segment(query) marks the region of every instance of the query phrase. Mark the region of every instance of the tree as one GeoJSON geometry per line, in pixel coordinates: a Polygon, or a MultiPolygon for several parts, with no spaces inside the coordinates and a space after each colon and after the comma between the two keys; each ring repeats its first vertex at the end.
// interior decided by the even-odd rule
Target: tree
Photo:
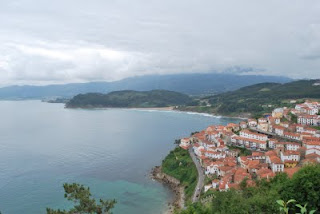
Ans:
{"type": "Polygon", "coordinates": [[[320,173],[320,165],[316,164],[314,165],[309,165],[304,167],[294,174],[291,180],[287,182],[282,185],[282,190],[279,191],[283,199],[287,200],[294,199],[298,201],[302,204],[308,203],[307,208],[308,210],[315,209],[320,209],[320,181],[319,177],[320,173]]]}
{"type": "Polygon", "coordinates": [[[73,208],[68,211],[57,209],[59,210],[54,210],[50,208],[47,208],[47,214],[111,214],[111,210],[117,202],[114,200],[104,200],[100,199],[98,204],[95,199],[91,197],[93,195],[91,195],[89,187],[75,183],[70,184],[66,183],[63,186],[65,191],[65,195],[63,196],[68,199],[67,200],[71,201],[76,204],[73,208]]]}

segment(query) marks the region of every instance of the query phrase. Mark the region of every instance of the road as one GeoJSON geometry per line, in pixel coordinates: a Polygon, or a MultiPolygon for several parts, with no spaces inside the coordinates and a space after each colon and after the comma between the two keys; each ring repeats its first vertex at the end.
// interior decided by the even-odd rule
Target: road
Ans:
{"type": "Polygon", "coordinates": [[[200,197],[201,190],[203,189],[204,183],[204,179],[205,177],[204,172],[199,161],[196,156],[192,148],[193,147],[189,148],[189,153],[192,159],[196,166],[198,173],[198,178],[197,183],[194,194],[192,198],[192,201],[193,203],[198,201],[200,197]]]}

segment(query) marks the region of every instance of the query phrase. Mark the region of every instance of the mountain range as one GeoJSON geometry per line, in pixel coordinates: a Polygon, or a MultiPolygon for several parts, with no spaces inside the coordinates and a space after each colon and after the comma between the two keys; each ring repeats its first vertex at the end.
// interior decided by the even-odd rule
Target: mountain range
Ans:
{"type": "Polygon", "coordinates": [[[133,77],[111,82],[98,82],[78,83],[62,84],[42,86],[34,86],[30,85],[18,86],[11,86],[0,88],[0,99],[47,99],[60,97],[69,98],[82,93],[108,93],[113,91],[128,90],[144,91],[153,90],[167,90],[174,91],[191,95],[204,95],[215,94],[238,89],[242,87],[254,84],[266,82],[284,83],[292,81],[291,79],[286,77],[272,76],[250,75],[222,74],[214,73],[210,73],[206,74],[186,74],[164,75],[152,75],[133,77]]]}

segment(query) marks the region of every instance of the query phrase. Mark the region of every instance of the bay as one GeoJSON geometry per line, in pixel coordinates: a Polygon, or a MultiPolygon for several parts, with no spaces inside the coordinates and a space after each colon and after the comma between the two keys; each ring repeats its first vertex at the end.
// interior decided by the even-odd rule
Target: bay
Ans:
{"type": "Polygon", "coordinates": [[[192,132],[203,129],[212,124],[226,124],[230,122],[238,122],[239,120],[230,118],[214,117],[208,115],[178,112],[124,109],[85,110],[65,109],[63,104],[51,104],[38,101],[0,101],[0,211],[4,214],[45,214],[45,207],[58,208],[67,208],[72,205],[64,200],[62,184],[66,182],[77,182],[89,186],[94,196],[102,198],[115,198],[118,202],[113,212],[117,214],[128,213],[132,214],[149,213],[163,213],[172,196],[167,188],[149,178],[148,174],[153,166],[161,164],[161,161],[175,145],[173,143],[175,139],[187,136],[192,132]]]}

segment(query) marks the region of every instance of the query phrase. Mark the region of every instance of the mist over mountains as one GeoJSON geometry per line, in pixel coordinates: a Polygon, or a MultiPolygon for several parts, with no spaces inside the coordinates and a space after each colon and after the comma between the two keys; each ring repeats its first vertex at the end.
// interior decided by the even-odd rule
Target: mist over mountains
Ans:
{"type": "Polygon", "coordinates": [[[238,89],[242,87],[254,84],[266,82],[284,83],[292,81],[291,79],[286,77],[272,76],[250,75],[220,74],[213,73],[211,74],[187,74],[165,75],[151,75],[134,77],[112,82],[98,82],[76,83],[41,86],[34,86],[30,85],[20,86],[11,86],[0,88],[0,99],[41,99],[59,97],[63,97],[67,98],[72,97],[78,94],[94,92],[99,93],[107,93],[112,91],[127,90],[135,90],[139,91],[156,90],[161,89],[179,92],[191,95],[200,95],[215,94],[238,89]]]}

